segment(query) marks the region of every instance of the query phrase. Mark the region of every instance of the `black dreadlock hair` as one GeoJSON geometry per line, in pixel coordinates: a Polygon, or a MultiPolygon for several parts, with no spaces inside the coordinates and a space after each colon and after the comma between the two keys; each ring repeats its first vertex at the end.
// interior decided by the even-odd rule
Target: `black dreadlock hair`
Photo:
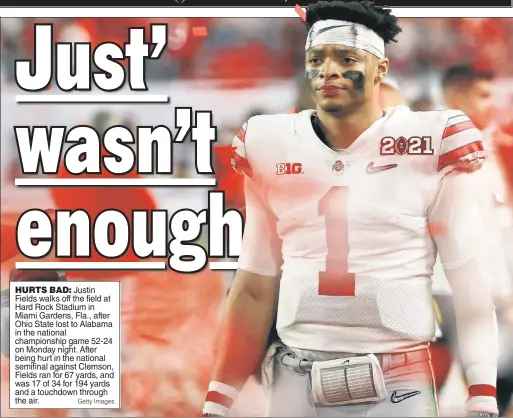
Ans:
{"type": "Polygon", "coordinates": [[[397,42],[396,36],[403,31],[398,24],[396,17],[391,14],[391,10],[383,7],[377,6],[371,1],[339,0],[334,1],[320,1],[307,7],[306,22],[307,32],[318,21],[331,19],[340,20],[361,24],[374,31],[384,40],[385,44],[392,42],[397,42]]]}
{"type": "Polygon", "coordinates": [[[451,87],[455,85],[463,84],[467,84],[467,85],[476,80],[485,80],[489,81],[494,79],[495,75],[493,71],[483,70],[477,69],[470,65],[462,64],[464,65],[459,65],[448,68],[444,73],[442,77],[442,85],[444,89],[451,87]]]}

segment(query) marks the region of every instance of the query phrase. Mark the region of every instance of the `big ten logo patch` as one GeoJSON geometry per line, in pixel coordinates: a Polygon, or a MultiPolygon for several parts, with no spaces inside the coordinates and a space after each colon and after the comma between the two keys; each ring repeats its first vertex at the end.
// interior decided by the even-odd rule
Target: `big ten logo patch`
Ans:
{"type": "Polygon", "coordinates": [[[380,150],[380,155],[433,155],[434,151],[432,147],[432,138],[429,136],[415,136],[408,138],[408,139],[402,136],[396,138],[388,136],[381,139],[380,150]]]}
{"type": "Polygon", "coordinates": [[[303,168],[301,163],[293,162],[295,163],[277,163],[276,166],[276,174],[279,175],[292,175],[303,174],[303,168]]]}

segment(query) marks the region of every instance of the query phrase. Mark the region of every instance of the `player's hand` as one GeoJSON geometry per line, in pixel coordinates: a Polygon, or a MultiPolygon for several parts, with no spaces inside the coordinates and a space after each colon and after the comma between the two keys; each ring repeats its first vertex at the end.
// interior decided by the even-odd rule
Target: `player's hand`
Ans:
{"type": "Polygon", "coordinates": [[[498,417],[498,412],[497,401],[494,396],[477,396],[470,398],[467,404],[467,417],[498,417]]]}
{"type": "Polygon", "coordinates": [[[498,417],[498,410],[497,399],[493,396],[473,396],[468,400],[467,405],[467,417],[498,417]]]}
{"type": "Polygon", "coordinates": [[[467,417],[498,417],[498,414],[494,413],[485,412],[479,411],[470,411],[467,415],[467,417]]]}

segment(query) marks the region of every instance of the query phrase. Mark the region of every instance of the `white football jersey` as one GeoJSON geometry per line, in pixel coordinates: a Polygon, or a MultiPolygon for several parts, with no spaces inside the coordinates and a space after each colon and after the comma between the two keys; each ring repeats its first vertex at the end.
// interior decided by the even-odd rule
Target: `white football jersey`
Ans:
{"type": "MultiPolygon", "coordinates": [[[[295,114],[256,116],[247,121],[234,139],[235,154],[232,162],[237,170],[246,173],[246,225],[238,268],[265,275],[281,275],[277,322],[278,333],[284,344],[299,349],[352,353],[391,352],[417,349],[432,340],[435,332],[431,288],[431,278],[435,261],[437,244],[444,248],[444,267],[451,268],[474,258],[474,250],[465,240],[465,230],[460,234],[462,243],[437,243],[430,231],[446,221],[444,213],[430,214],[440,192],[441,179],[456,166],[469,167],[480,162],[482,149],[481,134],[461,111],[412,112],[408,107],[386,108],[386,115],[374,123],[346,150],[338,153],[325,145],[314,132],[311,120],[313,111],[308,110],[295,114]]],[[[461,214],[447,210],[447,225],[457,224],[460,229],[465,227],[455,217],[461,214]]]]}

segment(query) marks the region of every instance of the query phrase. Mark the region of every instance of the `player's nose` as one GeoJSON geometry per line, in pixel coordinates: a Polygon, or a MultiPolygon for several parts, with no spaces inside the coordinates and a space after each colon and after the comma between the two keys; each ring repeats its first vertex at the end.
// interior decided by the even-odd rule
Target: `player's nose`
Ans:
{"type": "Polygon", "coordinates": [[[340,70],[337,64],[332,60],[329,59],[325,60],[321,69],[320,76],[322,78],[331,79],[340,77],[340,70]]]}

